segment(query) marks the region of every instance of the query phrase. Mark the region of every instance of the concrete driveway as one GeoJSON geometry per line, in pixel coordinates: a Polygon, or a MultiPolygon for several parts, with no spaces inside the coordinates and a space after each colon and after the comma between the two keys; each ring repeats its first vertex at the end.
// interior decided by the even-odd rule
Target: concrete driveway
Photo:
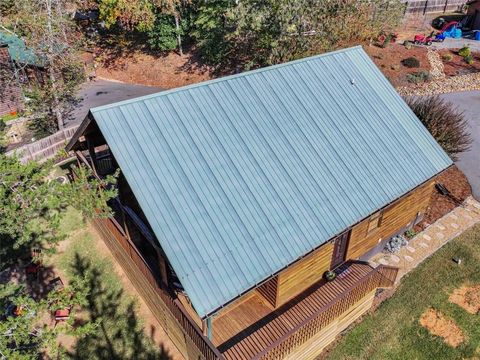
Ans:
{"type": "Polygon", "coordinates": [[[440,96],[455,105],[464,112],[468,122],[471,135],[473,142],[469,151],[462,153],[457,158],[456,164],[460,170],[464,172],[468,179],[472,187],[473,196],[478,200],[480,200],[480,91],[469,91],[467,92],[463,92],[444,94],[440,96]]]}
{"type": "Polygon", "coordinates": [[[480,41],[472,40],[474,39],[465,38],[455,39],[451,38],[447,38],[442,42],[435,42],[432,44],[432,48],[443,49],[456,49],[461,48],[466,45],[468,45],[472,51],[479,52],[480,50],[480,41]]]}
{"type": "Polygon", "coordinates": [[[80,100],[80,102],[71,113],[69,118],[66,122],[66,126],[73,125],[82,121],[87,114],[89,109],[95,107],[133,98],[158,92],[164,90],[160,88],[148,86],[129,84],[104,80],[95,80],[97,81],[88,82],[82,85],[77,95],[80,100]]]}

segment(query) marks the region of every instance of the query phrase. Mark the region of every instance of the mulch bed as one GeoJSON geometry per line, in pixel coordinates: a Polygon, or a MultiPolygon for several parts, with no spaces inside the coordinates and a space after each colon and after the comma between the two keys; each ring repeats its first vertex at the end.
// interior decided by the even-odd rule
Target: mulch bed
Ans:
{"type": "MultiPolygon", "coordinates": [[[[451,193],[454,197],[463,202],[468,197],[471,195],[471,188],[465,175],[454,165],[437,177],[437,183],[442,183],[451,193]]],[[[422,222],[414,228],[418,232],[424,229],[429,224],[431,224],[451,211],[459,205],[455,201],[448,197],[440,194],[438,191],[434,191],[431,204],[422,222]]]]}
{"type": "Polygon", "coordinates": [[[364,48],[369,55],[382,72],[395,87],[413,85],[407,81],[406,75],[410,73],[422,71],[430,71],[430,64],[427,57],[427,51],[426,47],[418,47],[414,46],[410,49],[406,49],[403,45],[397,43],[388,45],[385,49],[374,45],[364,46],[364,48]],[[414,57],[418,59],[420,63],[420,67],[416,68],[408,68],[402,65],[401,61],[410,57],[414,57]]]}
{"type": "Polygon", "coordinates": [[[471,65],[467,64],[463,58],[458,54],[458,49],[454,50],[444,49],[439,51],[441,57],[444,64],[444,71],[447,76],[452,76],[463,75],[468,74],[474,72],[480,72],[480,53],[476,52],[472,52],[472,55],[475,62],[471,65]],[[442,57],[448,54],[452,56],[452,61],[445,61],[442,57]]]}

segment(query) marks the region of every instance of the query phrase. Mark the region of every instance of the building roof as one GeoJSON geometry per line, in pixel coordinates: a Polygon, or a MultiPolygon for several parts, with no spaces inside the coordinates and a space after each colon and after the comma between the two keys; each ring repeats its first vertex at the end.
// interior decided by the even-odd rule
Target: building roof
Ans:
{"type": "Polygon", "coordinates": [[[429,179],[452,164],[450,159],[435,141],[360,46],[343,50],[96,108],[91,111],[171,264],[199,315],[205,317],[348,228],[429,179]]]}
{"type": "Polygon", "coordinates": [[[23,40],[17,36],[13,34],[9,34],[4,32],[0,32],[0,43],[8,45],[10,58],[14,61],[20,64],[39,66],[43,66],[42,62],[34,52],[32,49],[27,48],[23,40]]]}

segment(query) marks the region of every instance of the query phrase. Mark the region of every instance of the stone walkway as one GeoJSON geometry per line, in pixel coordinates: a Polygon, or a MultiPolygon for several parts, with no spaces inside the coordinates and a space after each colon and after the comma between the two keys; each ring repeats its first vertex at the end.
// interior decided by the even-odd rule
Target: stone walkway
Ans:
{"type": "Polygon", "coordinates": [[[379,264],[394,266],[400,268],[397,282],[406,274],[417,266],[424,260],[452,239],[456,237],[475,224],[480,222],[480,203],[471,197],[468,197],[463,204],[444,216],[428,227],[409,241],[407,246],[403,247],[397,254],[391,254],[379,253],[370,259],[370,263],[375,266],[379,264]]]}

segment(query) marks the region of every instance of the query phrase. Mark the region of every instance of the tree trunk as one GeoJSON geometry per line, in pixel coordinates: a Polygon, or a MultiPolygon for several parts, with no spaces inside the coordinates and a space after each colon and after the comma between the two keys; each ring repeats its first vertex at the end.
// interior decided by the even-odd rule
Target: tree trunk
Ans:
{"type": "Polygon", "coordinates": [[[175,23],[177,34],[177,42],[180,56],[183,56],[183,52],[181,39],[179,21],[179,17],[177,12],[175,12],[174,15],[175,23]]]}
{"type": "Polygon", "coordinates": [[[55,73],[54,62],[55,53],[54,44],[54,37],[52,25],[52,0],[45,0],[45,4],[47,13],[47,45],[48,49],[47,54],[47,64],[53,99],[52,110],[56,118],[58,130],[63,130],[64,127],[63,118],[60,108],[60,101],[58,95],[58,86],[56,77],[55,73]]]}

